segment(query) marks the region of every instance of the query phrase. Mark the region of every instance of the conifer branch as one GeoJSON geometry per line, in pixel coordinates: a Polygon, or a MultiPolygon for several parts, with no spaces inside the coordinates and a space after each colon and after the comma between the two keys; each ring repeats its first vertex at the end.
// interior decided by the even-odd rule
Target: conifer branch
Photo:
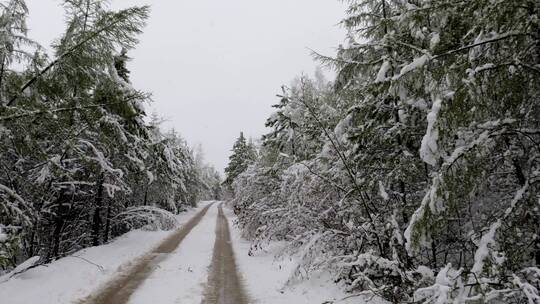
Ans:
{"type": "Polygon", "coordinates": [[[108,30],[112,27],[123,21],[127,20],[130,16],[127,14],[123,14],[124,11],[120,11],[122,12],[117,13],[118,19],[92,33],[86,38],[70,48],[65,52],[40,71],[23,85],[15,96],[13,96],[7,104],[8,107],[12,105],[24,92],[28,88],[32,85],[52,68],[64,59],[70,56],[78,49],[99,36],[104,32],[108,30]]]}

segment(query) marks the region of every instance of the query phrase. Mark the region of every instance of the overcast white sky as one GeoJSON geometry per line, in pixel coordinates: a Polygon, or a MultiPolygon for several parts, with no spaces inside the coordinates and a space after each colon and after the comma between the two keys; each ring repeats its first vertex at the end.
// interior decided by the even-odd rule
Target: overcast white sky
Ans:
{"type": "MultiPolygon", "coordinates": [[[[280,92],[280,86],[288,83],[296,76],[303,72],[312,74],[316,65],[311,58],[307,47],[332,56],[337,46],[343,41],[344,32],[337,24],[343,15],[344,5],[338,0],[181,0],[111,0],[113,8],[122,8],[134,5],[151,4],[152,12],[138,48],[128,54],[134,60],[129,64],[132,82],[136,88],[151,92],[155,101],[149,108],[149,114],[154,111],[169,120],[163,125],[167,128],[173,127],[183,135],[191,145],[202,144],[207,161],[221,171],[226,166],[232,145],[241,130],[248,136],[257,138],[266,132],[264,125],[266,119],[272,111],[271,105],[278,101],[275,95],[280,92]]],[[[58,0],[27,0],[30,12],[29,23],[30,37],[47,47],[64,29],[63,13],[58,0]]]]}

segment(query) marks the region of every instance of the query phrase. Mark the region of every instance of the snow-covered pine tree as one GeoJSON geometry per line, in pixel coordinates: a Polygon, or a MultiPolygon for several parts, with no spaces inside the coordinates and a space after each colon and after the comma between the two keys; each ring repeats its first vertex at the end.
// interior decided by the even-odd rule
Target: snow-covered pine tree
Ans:
{"type": "Polygon", "coordinates": [[[236,177],[247,169],[248,166],[255,160],[256,156],[256,150],[252,142],[247,142],[242,131],[240,135],[236,141],[233,146],[232,153],[229,159],[229,163],[225,170],[226,177],[224,183],[230,186],[236,177]]]}

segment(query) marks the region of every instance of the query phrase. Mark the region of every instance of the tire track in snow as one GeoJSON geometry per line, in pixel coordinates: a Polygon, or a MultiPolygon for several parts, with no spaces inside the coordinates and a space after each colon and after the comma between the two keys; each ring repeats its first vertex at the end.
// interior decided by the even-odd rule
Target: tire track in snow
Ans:
{"type": "Polygon", "coordinates": [[[159,266],[130,297],[129,304],[201,304],[203,297],[208,276],[208,270],[212,261],[213,247],[215,238],[216,220],[218,213],[218,207],[214,205],[200,222],[189,234],[167,259],[160,263],[159,266]]]}
{"type": "Polygon", "coordinates": [[[231,244],[231,240],[228,221],[224,214],[221,203],[220,203],[218,214],[216,228],[216,237],[213,256],[205,294],[202,303],[205,304],[246,304],[249,302],[237,269],[233,249],[231,244]]]}
{"type": "Polygon", "coordinates": [[[128,303],[130,297],[137,289],[152,273],[156,268],[159,263],[166,259],[166,257],[178,247],[183,240],[200,221],[204,217],[208,210],[213,204],[213,203],[205,207],[185,224],[179,230],[169,237],[151,252],[143,257],[139,260],[125,272],[120,274],[110,282],[109,282],[105,288],[79,302],[82,304],[123,304],[128,303]]]}

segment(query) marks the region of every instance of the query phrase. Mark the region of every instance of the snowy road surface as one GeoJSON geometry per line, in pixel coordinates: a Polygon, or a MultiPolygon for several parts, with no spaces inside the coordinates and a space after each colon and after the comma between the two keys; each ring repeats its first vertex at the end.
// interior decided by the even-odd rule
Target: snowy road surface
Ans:
{"type": "Polygon", "coordinates": [[[243,304],[247,301],[237,269],[231,244],[228,223],[220,202],[219,206],[212,204],[205,207],[175,233],[168,238],[150,253],[143,257],[128,270],[115,276],[103,289],[96,292],[86,299],[79,302],[86,304],[142,304],[146,303],[159,304],[179,303],[192,304],[206,303],[213,304],[243,304]],[[215,243],[213,247],[208,235],[215,230],[215,243]]]}
{"type": "Polygon", "coordinates": [[[343,288],[333,283],[331,277],[323,273],[303,282],[288,284],[290,275],[297,267],[295,257],[275,258],[282,248],[282,243],[271,243],[265,250],[253,252],[249,257],[250,243],[240,237],[240,231],[233,224],[234,214],[220,202],[203,202],[200,207],[182,214],[178,217],[181,227],[175,231],[166,232],[132,231],[108,244],[85,249],[43,267],[37,267],[0,284],[0,304],[27,304],[31,303],[50,304],[199,304],[245,304],[249,303],[266,304],[306,304],[331,302],[336,304],[359,303],[357,298],[351,299],[342,292],[343,288]]]}
{"type": "Polygon", "coordinates": [[[222,205],[219,205],[218,210],[219,208],[216,226],[216,237],[212,261],[204,298],[202,303],[207,304],[247,304],[248,302],[236,265],[234,254],[231,242],[231,238],[228,221],[224,214],[222,205]]]}
{"type": "MultiPolygon", "coordinates": [[[[187,236],[193,238],[195,234],[190,235],[190,233],[201,221],[205,216],[207,212],[213,205],[209,205],[204,208],[185,224],[174,234],[168,238],[150,253],[143,257],[128,270],[123,273],[118,274],[106,287],[92,295],[87,299],[80,302],[82,303],[97,304],[115,304],[138,303],[138,298],[144,298],[149,296],[152,303],[176,303],[168,301],[159,301],[164,298],[156,298],[156,295],[166,295],[171,293],[171,291],[177,291],[173,285],[170,291],[155,290],[154,283],[155,279],[146,284],[147,279],[157,277],[162,285],[170,282],[168,274],[162,275],[159,273],[154,275],[154,272],[162,267],[162,263],[172,260],[177,260],[179,255],[185,255],[186,251],[194,250],[199,247],[191,246],[182,243],[187,236]],[[134,293],[138,293],[134,296],[134,300],[130,298],[134,293]],[[139,292],[138,288],[144,291],[148,290],[148,292],[139,292]]],[[[199,256],[200,252],[194,252],[187,255],[190,256],[199,256]]],[[[171,270],[168,266],[163,268],[167,270],[171,270]]],[[[140,303],[151,303],[144,300],[140,303]]],[[[172,264],[172,270],[177,270],[172,264]]],[[[205,229],[200,232],[204,233],[205,229]]]]}

